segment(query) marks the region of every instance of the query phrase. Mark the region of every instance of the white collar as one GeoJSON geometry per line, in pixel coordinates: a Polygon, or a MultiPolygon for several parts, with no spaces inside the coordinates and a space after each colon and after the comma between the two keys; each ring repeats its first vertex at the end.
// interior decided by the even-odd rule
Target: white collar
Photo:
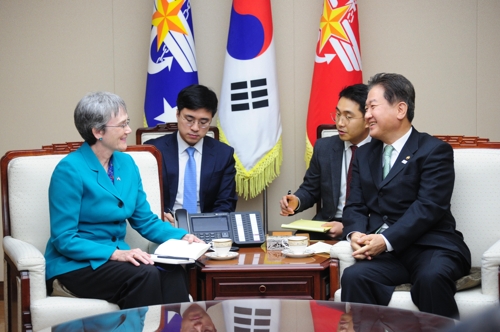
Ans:
{"type": "MultiPolygon", "coordinates": [[[[371,138],[372,139],[370,135],[369,134],[366,138],[356,145],[359,147],[368,143],[371,142],[371,138]]],[[[344,141],[344,146],[345,150],[348,150],[353,144],[349,141],[344,141]]]]}
{"type": "MultiPolygon", "coordinates": [[[[391,144],[395,151],[399,154],[409,138],[409,135],[410,137],[412,131],[412,127],[410,127],[409,131],[404,135],[397,140],[392,144],[391,144]]],[[[384,143],[383,145],[383,149],[385,149],[385,147],[389,144],[384,143]]]]}
{"type": "MultiPolygon", "coordinates": [[[[178,131],[177,133],[178,148],[179,154],[180,154],[184,152],[190,145],[185,142],[180,135],[180,134],[178,131]]],[[[203,138],[192,147],[196,148],[194,149],[200,153],[202,153],[203,148],[203,144],[204,138],[203,138]]]]}

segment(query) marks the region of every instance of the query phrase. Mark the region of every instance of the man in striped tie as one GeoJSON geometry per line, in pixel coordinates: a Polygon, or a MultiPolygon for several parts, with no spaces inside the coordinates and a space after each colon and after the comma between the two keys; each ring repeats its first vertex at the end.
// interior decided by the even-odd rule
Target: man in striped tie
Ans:
{"type": "Polygon", "coordinates": [[[357,148],[371,141],[368,128],[364,120],[366,96],[368,91],[366,84],[357,84],[344,88],[339,94],[339,100],[331,115],[332,119],[336,124],[338,135],[317,139],[309,167],[305,174],[303,182],[295,193],[286,195],[280,200],[281,215],[286,216],[306,210],[316,204],[320,204],[318,212],[312,219],[326,221],[323,225],[332,227],[327,234],[310,232],[310,239],[324,239],[339,238],[342,234],[342,213],[346,199],[349,194],[349,188],[352,171],[351,165],[357,148]]]}

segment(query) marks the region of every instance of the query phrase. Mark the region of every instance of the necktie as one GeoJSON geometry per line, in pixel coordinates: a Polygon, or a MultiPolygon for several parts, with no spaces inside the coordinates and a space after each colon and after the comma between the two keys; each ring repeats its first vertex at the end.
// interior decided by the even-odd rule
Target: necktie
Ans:
{"type": "Polygon", "coordinates": [[[349,196],[350,192],[350,184],[352,177],[352,165],[354,158],[356,149],[359,148],[355,145],[352,145],[350,146],[351,150],[351,157],[348,169],[346,185],[346,201],[349,196]]]}
{"type": "Polygon", "coordinates": [[[384,152],[383,156],[384,160],[383,175],[383,179],[385,179],[391,168],[391,155],[394,148],[390,145],[388,145],[384,148],[384,152]]]}
{"type": "Polygon", "coordinates": [[[183,208],[187,210],[188,213],[197,213],[197,190],[196,167],[196,163],[194,157],[195,147],[188,147],[186,150],[189,156],[189,158],[186,164],[185,172],[184,177],[184,187],[183,204],[183,208]]]}

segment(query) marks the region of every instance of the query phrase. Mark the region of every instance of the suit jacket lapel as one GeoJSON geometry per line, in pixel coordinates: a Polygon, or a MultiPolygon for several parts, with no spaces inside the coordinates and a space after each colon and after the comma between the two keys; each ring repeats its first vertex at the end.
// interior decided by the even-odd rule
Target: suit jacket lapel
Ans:
{"type": "Polygon", "coordinates": [[[382,186],[389,182],[400,172],[405,168],[406,164],[416,152],[418,148],[418,133],[413,127],[412,133],[403,147],[396,160],[394,164],[388,174],[386,178],[382,181],[381,186],[382,186]]]}
{"type": "Polygon", "coordinates": [[[332,153],[329,154],[331,169],[329,173],[330,178],[330,183],[332,183],[332,196],[334,199],[334,204],[335,210],[339,204],[340,188],[340,183],[342,171],[342,164],[344,153],[343,155],[345,145],[343,141],[339,138],[332,146],[332,153]]]}
{"type": "Polygon", "coordinates": [[[207,193],[205,192],[209,186],[211,177],[214,171],[216,157],[215,152],[213,147],[214,143],[211,139],[205,137],[203,143],[202,162],[201,162],[199,198],[200,200],[200,208],[203,212],[204,202],[203,198],[207,193]]]}
{"type": "Polygon", "coordinates": [[[174,205],[178,189],[179,181],[179,155],[177,137],[177,131],[167,136],[165,142],[166,148],[162,150],[163,163],[163,167],[165,167],[165,173],[169,180],[168,184],[168,188],[170,200],[169,205],[172,206],[174,205]]]}
{"type": "Polygon", "coordinates": [[[82,154],[87,163],[88,167],[96,173],[96,179],[98,184],[103,188],[118,198],[120,197],[117,190],[113,184],[110,180],[106,172],[100,163],[97,157],[88,144],[84,143],[81,148],[82,154]]]}
{"type": "Polygon", "coordinates": [[[114,179],[114,186],[118,194],[122,195],[123,193],[123,186],[121,178],[122,174],[122,168],[118,158],[115,158],[115,152],[113,155],[114,179]]]}
{"type": "Polygon", "coordinates": [[[377,188],[380,188],[382,179],[382,150],[383,144],[381,141],[372,139],[372,146],[369,157],[369,167],[373,181],[376,184],[377,188]]]}

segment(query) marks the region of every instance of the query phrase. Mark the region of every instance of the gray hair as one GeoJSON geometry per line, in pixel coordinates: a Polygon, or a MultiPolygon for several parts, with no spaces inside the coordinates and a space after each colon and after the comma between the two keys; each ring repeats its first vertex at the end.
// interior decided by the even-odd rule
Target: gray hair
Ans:
{"type": "Polygon", "coordinates": [[[111,118],[113,116],[118,116],[121,107],[126,114],[127,111],[125,103],[123,99],[117,95],[109,92],[93,92],[82,98],[77,105],[74,112],[74,119],[75,125],[82,138],[90,145],[95,144],[97,140],[91,129],[106,130],[105,126],[111,118]]]}

